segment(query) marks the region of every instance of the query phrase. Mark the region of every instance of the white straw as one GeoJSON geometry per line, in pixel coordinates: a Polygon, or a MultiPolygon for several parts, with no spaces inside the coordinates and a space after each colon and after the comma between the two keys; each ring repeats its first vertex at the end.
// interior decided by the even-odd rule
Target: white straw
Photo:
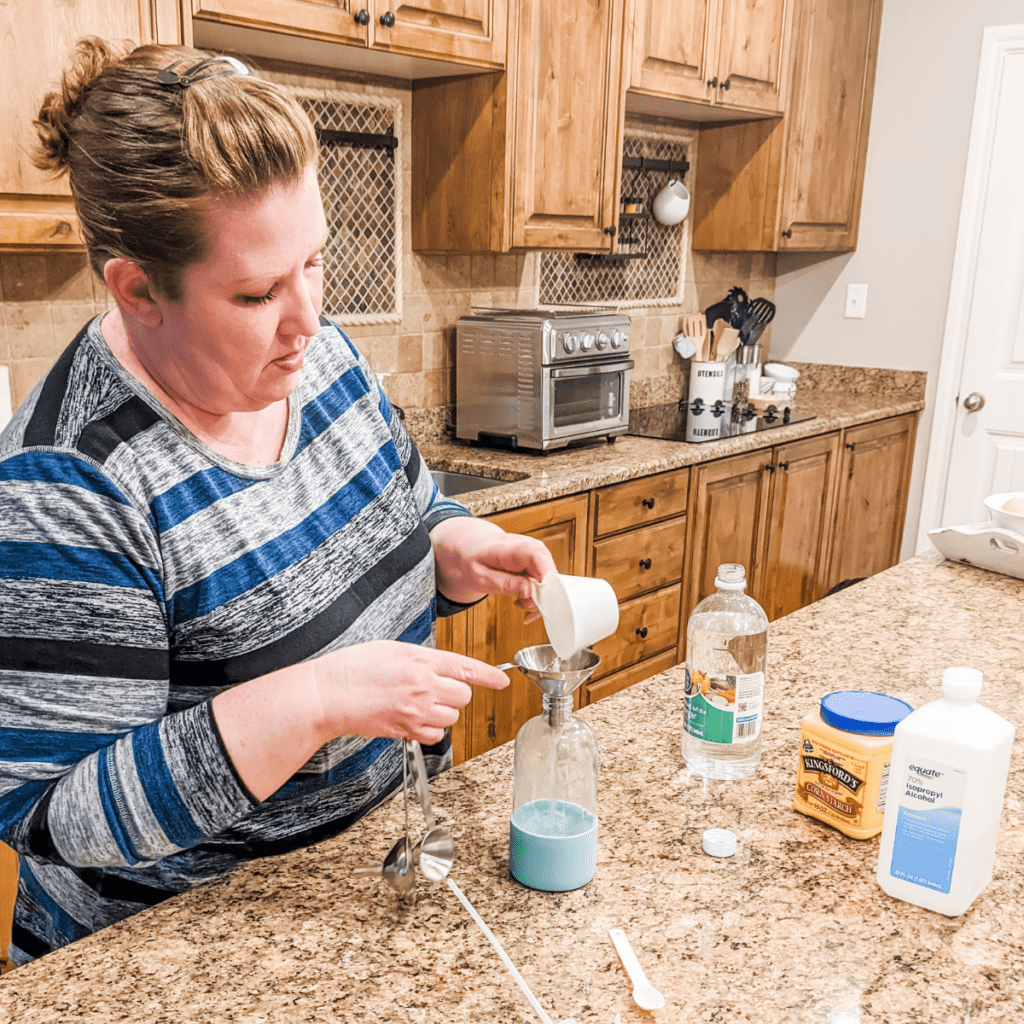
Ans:
{"type": "Polygon", "coordinates": [[[449,876],[446,880],[449,886],[469,913],[500,956],[506,967],[525,995],[536,1013],[545,1024],[553,1024],[550,1018],[538,1001],[501,945],[456,883],[449,876]]]}

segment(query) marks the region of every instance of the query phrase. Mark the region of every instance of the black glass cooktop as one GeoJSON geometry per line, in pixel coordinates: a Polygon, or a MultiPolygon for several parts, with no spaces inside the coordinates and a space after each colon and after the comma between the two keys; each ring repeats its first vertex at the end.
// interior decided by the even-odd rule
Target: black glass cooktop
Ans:
{"type": "Polygon", "coordinates": [[[795,408],[770,405],[759,415],[753,405],[743,402],[729,406],[723,401],[718,401],[709,406],[699,399],[688,405],[682,402],[630,410],[628,435],[700,443],[757,432],[814,419],[815,415],[795,408]]]}

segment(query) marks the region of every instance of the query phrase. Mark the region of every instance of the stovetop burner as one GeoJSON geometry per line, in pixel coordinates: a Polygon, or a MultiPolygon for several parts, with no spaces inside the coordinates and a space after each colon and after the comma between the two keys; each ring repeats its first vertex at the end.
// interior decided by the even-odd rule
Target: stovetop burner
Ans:
{"type": "Polygon", "coordinates": [[[750,403],[739,403],[729,406],[723,401],[717,401],[709,406],[699,399],[688,405],[682,402],[630,410],[628,435],[698,443],[758,432],[814,419],[815,415],[795,408],[768,406],[760,416],[750,403]]]}

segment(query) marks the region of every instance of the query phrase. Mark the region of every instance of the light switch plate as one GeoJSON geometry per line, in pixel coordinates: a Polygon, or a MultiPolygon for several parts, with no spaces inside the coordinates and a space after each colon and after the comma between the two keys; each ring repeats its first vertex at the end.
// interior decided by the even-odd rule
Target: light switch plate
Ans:
{"type": "Polygon", "coordinates": [[[848,318],[861,319],[865,318],[867,293],[869,287],[865,284],[848,284],[844,317],[848,318]]]}

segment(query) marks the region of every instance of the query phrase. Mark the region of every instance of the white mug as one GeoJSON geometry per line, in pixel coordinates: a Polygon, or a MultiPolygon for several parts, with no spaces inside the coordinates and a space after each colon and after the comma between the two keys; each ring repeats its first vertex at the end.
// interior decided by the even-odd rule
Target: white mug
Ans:
{"type": "Polygon", "coordinates": [[[614,633],[619,623],[618,601],[614,590],[605,579],[550,573],[539,583],[533,580],[532,587],[534,600],[541,612],[550,643],[560,659],[567,660],[579,651],[614,633]]]}
{"type": "Polygon", "coordinates": [[[671,226],[680,223],[686,216],[690,206],[690,194],[684,183],[672,178],[667,185],[660,190],[653,203],[653,212],[655,219],[664,225],[671,226]]]}

